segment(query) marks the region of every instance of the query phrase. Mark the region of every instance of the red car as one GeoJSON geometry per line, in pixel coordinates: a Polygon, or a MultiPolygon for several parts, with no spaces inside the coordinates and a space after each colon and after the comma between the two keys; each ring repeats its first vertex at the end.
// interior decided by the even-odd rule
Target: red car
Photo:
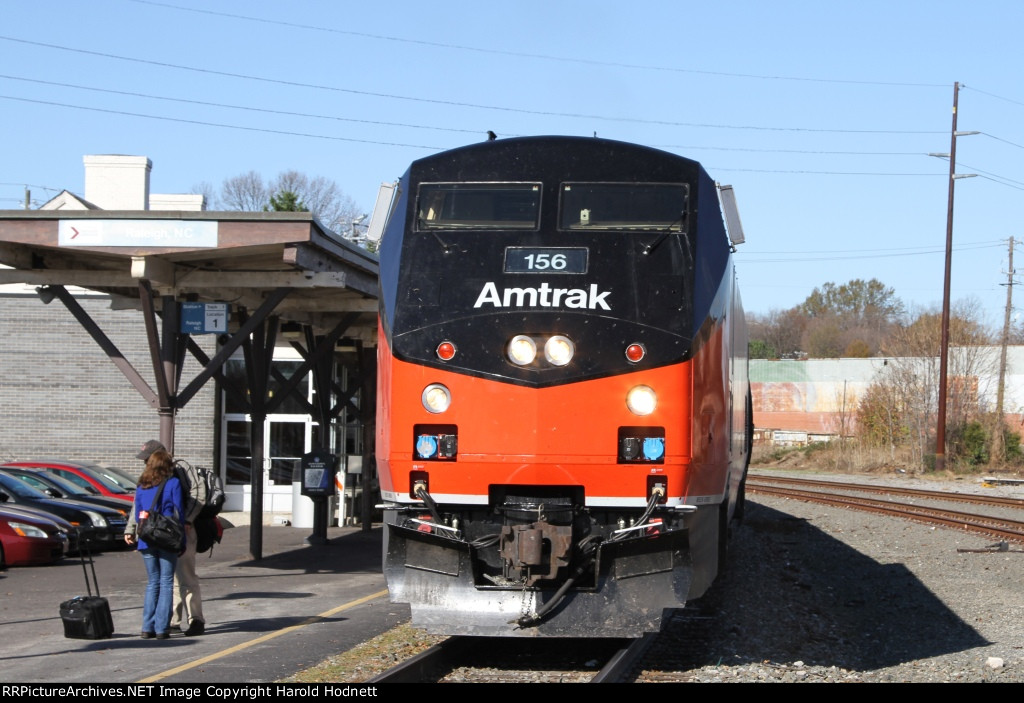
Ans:
{"type": "Polygon", "coordinates": [[[133,502],[136,483],[122,472],[86,462],[51,460],[40,460],[8,462],[2,466],[26,468],[41,468],[56,474],[94,493],[123,500],[127,502],[133,502]]]}
{"type": "Polygon", "coordinates": [[[0,567],[24,565],[49,564],[63,557],[68,547],[68,536],[55,521],[27,510],[13,509],[0,506],[0,567]]]}

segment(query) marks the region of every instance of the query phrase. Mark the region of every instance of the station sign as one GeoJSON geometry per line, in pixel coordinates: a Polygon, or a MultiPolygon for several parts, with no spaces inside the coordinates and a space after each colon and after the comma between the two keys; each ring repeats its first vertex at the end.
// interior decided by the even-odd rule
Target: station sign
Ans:
{"type": "Polygon", "coordinates": [[[58,245],[62,247],[120,247],[205,248],[218,246],[218,221],[182,220],[78,220],[68,219],[58,221],[58,245]]]}
{"type": "Polygon", "coordinates": [[[228,324],[228,303],[213,303],[185,302],[181,304],[180,325],[180,332],[190,334],[205,334],[226,333],[228,324]]]}
{"type": "Polygon", "coordinates": [[[333,494],[336,468],[336,456],[321,450],[315,450],[301,457],[301,477],[300,492],[304,495],[310,497],[325,497],[333,494]]]}

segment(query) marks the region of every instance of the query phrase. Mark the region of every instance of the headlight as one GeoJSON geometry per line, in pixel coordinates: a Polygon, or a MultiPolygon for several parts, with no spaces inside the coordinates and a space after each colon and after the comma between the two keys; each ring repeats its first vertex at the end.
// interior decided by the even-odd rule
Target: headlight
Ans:
{"type": "Polygon", "coordinates": [[[521,366],[525,366],[531,364],[536,357],[537,350],[536,345],[533,339],[525,335],[517,335],[509,342],[507,353],[510,360],[515,364],[521,366]]]}
{"type": "Polygon", "coordinates": [[[449,390],[444,386],[440,384],[431,384],[424,389],[421,395],[421,401],[424,407],[428,412],[435,413],[441,413],[447,410],[451,402],[451,398],[449,390]]]}
{"type": "Polygon", "coordinates": [[[545,344],[544,351],[546,360],[551,364],[555,366],[564,366],[570,362],[574,353],[574,344],[568,337],[557,335],[550,338],[545,344]]]}
{"type": "Polygon", "coordinates": [[[37,527],[32,525],[16,522],[8,522],[8,525],[18,534],[24,537],[41,538],[47,538],[48,536],[44,531],[37,527]]]}
{"type": "Polygon", "coordinates": [[[90,519],[95,527],[106,527],[107,523],[106,519],[100,514],[96,512],[86,510],[85,513],[90,519]]]}
{"type": "Polygon", "coordinates": [[[627,393],[626,404],[630,411],[637,415],[643,416],[651,414],[656,408],[657,404],[657,397],[655,392],[648,386],[641,385],[633,388],[627,393]]]}

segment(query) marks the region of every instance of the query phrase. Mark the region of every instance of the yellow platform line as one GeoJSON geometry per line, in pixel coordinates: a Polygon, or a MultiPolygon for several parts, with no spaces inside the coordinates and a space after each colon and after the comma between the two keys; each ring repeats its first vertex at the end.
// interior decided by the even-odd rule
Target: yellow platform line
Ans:
{"type": "Polygon", "coordinates": [[[239,644],[214,654],[201,658],[141,680],[137,683],[152,683],[246,649],[291,632],[303,627],[320,622],[340,612],[358,606],[387,595],[389,590],[385,589],[356,600],[341,605],[318,615],[308,618],[302,622],[261,636],[253,640],[239,644]]]}

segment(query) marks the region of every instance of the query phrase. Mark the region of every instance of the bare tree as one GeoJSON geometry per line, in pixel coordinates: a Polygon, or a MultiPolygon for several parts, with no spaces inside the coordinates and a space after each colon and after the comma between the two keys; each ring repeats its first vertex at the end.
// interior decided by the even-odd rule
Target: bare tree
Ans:
{"type": "Polygon", "coordinates": [[[352,199],[343,193],[339,186],[333,181],[321,176],[311,178],[300,172],[291,170],[280,173],[270,186],[270,192],[275,194],[285,192],[294,193],[306,208],[315,215],[322,224],[337,231],[343,231],[351,227],[352,221],[360,215],[358,207],[352,199]]]}
{"type": "MultiPolygon", "coordinates": [[[[868,394],[873,401],[870,406],[862,404],[859,423],[862,428],[875,427],[876,439],[891,442],[906,436],[913,465],[922,466],[925,455],[931,453],[937,419],[937,403],[939,379],[940,313],[929,311],[918,315],[912,323],[898,328],[887,340],[883,350],[889,358],[885,369],[868,394]]],[[[985,410],[981,400],[987,390],[980,386],[980,379],[993,377],[993,356],[987,346],[992,338],[979,321],[977,303],[961,302],[956,305],[950,319],[950,347],[948,361],[947,424],[959,428],[979,418],[985,410]]]]}
{"type": "MultiPolygon", "coordinates": [[[[280,172],[270,183],[265,183],[261,175],[254,171],[226,179],[222,184],[220,198],[216,200],[218,208],[235,211],[256,212],[282,209],[281,200],[286,193],[288,200],[297,204],[294,209],[311,212],[323,226],[339,232],[346,232],[353,228],[353,222],[359,219],[361,213],[357,204],[343,192],[336,182],[322,176],[311,177],[294,169],[280,172]]],[[[207,184],[201,184],[196,188],[202,188],[212,190],[207,184]]],[[[208,193],[208,202],[216,202],[208,193]]]]}
{"type": "Polygon", "coordinates": [[[836,358],[841,357],[845,344],[841,320],[837,314],[824,314],[813,318],[808,321],[802,340],[803,349],[813,358],[836,358]]]}
{"type": "MultiPolygon", "coordinates": [[[[890,374],[880,382],[872,383],[857,404],[857,430],[859,442],[869,447],[881,447],[887,450],[890,462],[896,462],[896,448],[906,446],[910,427],[904,416],[908,409],[904,403],[904,397],[896,380],[890,374]]],[[[920,458],[914,464],[920,466],[920,458]]]]}
{"type": "Polygon", "coordinates": [[[244,174],[227,179],[223,182],[221,190],[221,200],[225,209],[234,211],[253,212],[263,211],[269,204],[270,195],[274,192],[265,186],[261,175],[254,170],[244,174]]]}
{"type": "Polygon", "coordinates": [[[217,210],[221,209],[219,205],[219,200],[213,185],[204,181],[193,185],[191,190],[193,194],[199,194],[203,196],[206,210],[217,210]]]}
{"type": "Polygon", "coordinates": [[[755,313],[748,314],[748,323],[752,342],[759,342],[761,348],[765,350],[771,350],[776,358],[793,358],[801,348],[801,339],[807,320],[806,316],[797,308],[792,308],[784,311],[774,309],[765,315],[759,315],[755,313]]]}

